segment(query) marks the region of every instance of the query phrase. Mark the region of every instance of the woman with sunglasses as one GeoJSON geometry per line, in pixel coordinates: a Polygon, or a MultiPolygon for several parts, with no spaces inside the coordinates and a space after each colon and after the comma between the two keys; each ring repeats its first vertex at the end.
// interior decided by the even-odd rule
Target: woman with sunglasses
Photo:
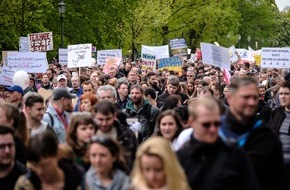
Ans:
{"type": "Polygon", "coordinates": [[[72,116],[70,126],[68,129],[67,134],[66,141],[67,143],[71,148],[75,156],[77,164],[83,168],[84,170],[88,170],[90,166],[88,155],[87,153],[89,144],[92,136],[96,133],[96,127],[93,118],[90,114],[86,112],[82,113],[78,112],[80,113],[74,113],[72,116]]]}
{"type": "Polygon", "coordinates": [[[156,121],[156,135],[165,138],[169,143],[173,151],[176,151],[177,149],[176,142],[177,138],[183,129],[183,126],[181,121],[178,115],[175,110],[166,110],[160,114],[156,121]]]}
{"type": "Polygon", "coordinates": [[[190,189],[187,183],[185,174],[178,161],[175,154],[172,151],[168,143],[164,138],[158,137],[152,137],[147,140],[139,147],[137,151],[136,158],[134,166],[132,173],[132,185],[134,190],[151,190],[155,189],[162,190],[186,190],[190,189]]]}
{"type": "Polygon", "coordinates": [[[110,138],[101,136],[93,136],[89,149],[89,159],[91,163],[91,167],[87,172],[85,177],[86,181],[86,185],[93,190],[123,190],[128,189],[129,185],[129,177],[125,174],[126,168],[125,160],[119,144],[114,140],[110,138]]]}

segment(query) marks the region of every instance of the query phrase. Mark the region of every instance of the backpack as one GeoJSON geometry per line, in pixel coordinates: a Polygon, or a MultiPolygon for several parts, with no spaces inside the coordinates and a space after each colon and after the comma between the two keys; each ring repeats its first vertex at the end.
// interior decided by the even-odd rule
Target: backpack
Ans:
{"type": "MultiPolygon", "coordinates": [[[[48,112],[43,113],[46,114],[49,116],[51,122],[51,126],[50,127],[53,128],[54,124],[54,120],[52,115],[48,112]]],[[[49,124],[47,125],[49,126],[49,124]]]]}

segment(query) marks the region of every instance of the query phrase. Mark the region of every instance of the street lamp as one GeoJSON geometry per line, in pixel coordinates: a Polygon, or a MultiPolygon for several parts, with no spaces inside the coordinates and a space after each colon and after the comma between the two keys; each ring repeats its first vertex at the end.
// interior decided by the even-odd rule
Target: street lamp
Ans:
{"type": "Polygon", "coordinates": [[[240,48],[241,35],[239,33],[238,36],[239,48],[240,48]]]}
{"type": "Polygon", "coordinates": [[[60,14],[61,28],[61,46],[63,49],[63,14],[65,13],[66,9],[66,5],[62,0],[58,5],[58,9],[60,14]]]}
{"type": "Polygon", "coordinates": [[[249,35],[247,39],[248,41],[248,46],[250,46],[251,38],[249,35]]]}

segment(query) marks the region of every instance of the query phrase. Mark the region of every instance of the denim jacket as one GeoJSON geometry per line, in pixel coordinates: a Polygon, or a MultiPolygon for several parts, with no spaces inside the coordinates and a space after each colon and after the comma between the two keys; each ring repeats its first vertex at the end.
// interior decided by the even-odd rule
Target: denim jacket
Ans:
{"type": "MultiPolygon", "coordinates": [[[[64,125],[57,113],[55,109],[51,104],[50,104],[47,109],[46,112],[49,112],[43,115],[42,121],[44,121],[49,124],[48,125],[52,127],[57,137],[59,143],[62,143],[66,141],[66,130],[64,125]],[[50,116],[51,114],[51,118],[50,116]]],[[[65,111],[64,112],[64,117],[66,120],[69,127],[70,119],[69,114],[65,111]]]]}

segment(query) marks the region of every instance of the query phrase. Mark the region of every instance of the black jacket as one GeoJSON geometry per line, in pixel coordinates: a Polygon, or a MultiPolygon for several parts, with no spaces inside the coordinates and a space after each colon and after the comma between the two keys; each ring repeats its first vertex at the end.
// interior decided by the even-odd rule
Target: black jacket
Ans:
{"type": "Polygon", "coordinates": [[[192,189],[197,190],[242,190],[258,190],[259,186],[252,167],[249,160],[245,154],[242,150],[234,146],[227,146],[220,138],[213,144],[207,144],[201,143],[192,137],[177,153],[180,162],[185,171],[188,181],[192,189]],[[225,157],[222,161],[218,171],[214,171],[211,168],[213,163],[215,163],[220,156],[221,152],[224,152],[225,157]],[[204,177],[210,172],[216,172],[212,180],[208,181],[208,178],[204,177]],[[204,187],[207,182],[210,186],[204,187]]]}
{"type": "Polygon", "coordinates": [[[271,129],[267,127],[262,123],[260,127],[253,129],[253,127],[256,122],[256,118],[254,116],[249,122],[240,122],[229,112],[227,112],[223,121],[222,128],[228,138],[236,139],[243,134],[248,133],[248,136],[243,147],[250,159],[253,165],[255,172],[260,184],[262,190],[266,189],[269,190],[281,190],[286,189],[286,183],[284,163],[281,143],[277,135],[275,135],[271,129]]]}
{"type": "Polygon", "coordinates": [[[268,124],[268,126],[272,129],[273,129],[276,134],[279,134],[280,129],[283,122],[286,117],[285,110],[285,108],[281,106],[278,107],[271,112],[271,114],[269,114],[270,118],[268,124]]]}
{"type": "Polygon", "coordinates": [[[141,124],[141,131],[138,138],[139,142],[142,142],[148,138],[153,134],[155,125],[156,119],[160,112],[157,108],[151,105],[147,100],[143,100],[143,104],[141,108],[139,110],[135,110],[134,107],[134,106],[131,100],[129,100],[127,105],[126,107],[126,111],[129,115],[131,117],[136,117],[141,124]]]}
{"type": "MultiPolygon", "coordinates": [[[[164,92],[165,93],[162,93],[159,97],[158,95],[157,102],[157,106],[158,108],[162,107],[165,100],[170,96],[168,92],[167,91],[166,89],[164,92]]],[[[185,100],[189,99],[187,98],[189,97],[185,94],[181,92],[178,92],[174,95],[179,95],[181,98],[181,103],[183,104],[185,100]]]]}

